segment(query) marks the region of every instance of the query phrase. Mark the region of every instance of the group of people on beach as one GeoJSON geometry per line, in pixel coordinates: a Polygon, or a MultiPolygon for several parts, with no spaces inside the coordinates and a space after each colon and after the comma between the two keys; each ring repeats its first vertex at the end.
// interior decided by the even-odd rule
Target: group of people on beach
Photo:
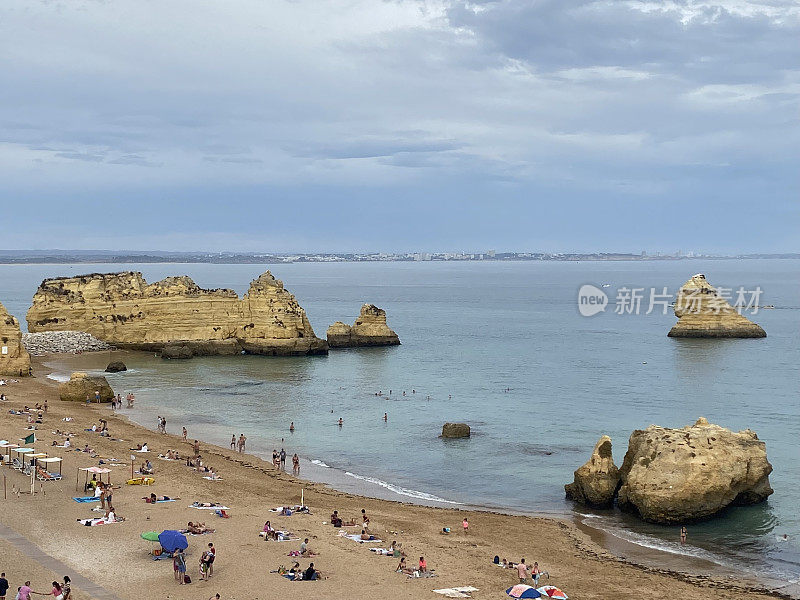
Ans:
{"type": "MultiPolygon", "coordinates": [[[[72,597],[71,584],[71,580],[69,576],[64,576],[62,582],[54,581],[51,583],[52,589],[48,592],[40,592],[34,591],[31,587],[31,580],[25,581],[23,585],[17,588],[17,593],[14,600],[32,600],[32,595],[53,596],[55,600],[70,600],[72,597]]],[[[5,600],[10,586],[4,572],[0,574],[0,600],[5,600]]]]}

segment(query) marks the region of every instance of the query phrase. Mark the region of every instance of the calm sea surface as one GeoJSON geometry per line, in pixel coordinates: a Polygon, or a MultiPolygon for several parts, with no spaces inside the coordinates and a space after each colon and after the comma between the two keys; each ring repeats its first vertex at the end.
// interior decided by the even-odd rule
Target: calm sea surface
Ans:
{"type": "MultiPolygon", "coordinates": [[[[588,457],[600,434],[612,436],[616,463],[621,464],[631,430],[653,424],[681,427],[702,417],[735,430],[752,428],[767,445],[775,494],[761,506],[734,509],[710,523],[690,526],[690,545],[676,544],[677,530],[644,524],[613,512],[595,513],[591,523],[642,545],[700,556],[789,579],[798,579],[800,526],[796,500],[800,482],[798,451],[800,429],[798,333],[800,329],[800,260],[753,260],[749,261],[444,263],[350,263],[275,265],[270,267],[306,310],[319,337],[335,319],[352,323],[364,301],[383,307],[404,345],[392,348],[336,351],[325,357],[293,358],[243,357],[164,361],[143,353],[130,356],[128,373],[109,377],[116,391],[135,391],[138,400],[134,418],[154,427],[155,411],[167,417],[172,432],[185,425],[193,435],[226,444],[232,433],[248,435],[248,450],[268,454],[281,445],[313,462],[303,472],[343,487],[397,499],[433,502],[441,500],[530,512],[570,514],[574,507],[564,500],[563,485],[588,457]],[[695,272],[704,272],[713,286],[763,288],[760,303],[776,306],[751,317],[769,333],[763,340],[673,340],[665,335],[676,319],[672,314],[613,314],[617,287],[668,288],[672,293],[695,272]],[[612,302],[606,312],[589,319],[577,312],[577,289],[584,283],[606,284],[612,302]],[[438,437],[444,421],[467,421],[475,432],[470,440],[444,441],[438,437]],[[790,542],[777,541],[786,532],[790,542]],[[297,431],[287,432],[291,420],[297,431]]],[[[44,277],[99,271],[141,270],[149,281],[185,273],[203,287],[229,287],[241,294],[265,268],[255,265],[107,265],[0,265],[0,299],[22,322],[34,291],[44,277]]]]}

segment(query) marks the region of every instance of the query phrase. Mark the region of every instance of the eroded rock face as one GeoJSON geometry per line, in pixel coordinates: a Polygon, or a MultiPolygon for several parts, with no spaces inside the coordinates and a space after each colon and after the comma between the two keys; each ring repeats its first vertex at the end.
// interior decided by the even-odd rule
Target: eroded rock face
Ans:
{"type": "Polygon", "coordinates": [[[99,397],[101,402],[110,402],[114,396],[114,392],[104,377],[89,376],[85,373],[81,372],[73,372],[69,381],[61,383],[59,387],[60,400],[69,401],[85,402],[88,395],[92,403],[96,401],[96,392],[99,392],[99,397]]]}
{"type": "Polygon", "coordinates": [[[290,292],[268,271],[252,282],[248,291],[241,299],[230,289],[205,290],[199,287],[188,277],[171,277],[149,285],[139,272],[100,274],[44,280],[37,291],[27,315],[28,327],[31,332],[72,330],[85,331],[102,340],[124,348],[160,351],[167,346],[185,347],[193,355],[251,353],[273,355],[302,355],[327,353],[327,342],[316,337],[304,311],[290,292]]]}
{"type": "Polygon", "coordinates": [[[5,307],[0,303],[0,375],[11,376],[29,376],[31,364],[29,354],[22,344],[22,336],[19,323],[16,318],[9,314],[5,307]]]}
{"type": "Polygon", "coordinates": [[[462,423],[448,423],[443,424],[441,437],[446,438],[470,438],[471,432],[469,425],[462,423]]]}
{"type": "Polygon", "coordinates": [[[693,425],[676,430],[652,425],[646,429],[633,431],[620,473],[622,484],[618,493],[619,508],[639,514],[645,520],[663,524],[688,522],[707,519],[729,506],[754,504],[765,500],[773,491],[768,481],[773,468],[767,459],[765,444],[750,430],[735,432],[712,424],[702,417],[693,425]]]}
{"type": "Polygon", "coordinates": [[[765,331],[759,326],[738,313],[707,281],[703,274],[696,274],[684,284],[677,295],[674,311],[680,321],[669,331],[668,336],[673,337],[716,338],[753,338],[766,337],[765,331]]]}
{"type": "Polygon", "coordinates": [[[363,304],[360,313],[353,326],[349,326],[342,322],[338,321],[331,325],[327,331],[327,341],[331,348],[398,345],[400,341],[396,333],[387,326],[385,311],[371,304],[363,304]]]}
{"type": "Polygon", "coordinates": [[[574,472],[574,482],[565,485],[566,498],[597,508],[605,508],[613,506],[613,502],[620,479],[619,471],[614,463],[612,453],[612,442],[610,437],[604,435],[599,439],[589,460],[574,472]]]}

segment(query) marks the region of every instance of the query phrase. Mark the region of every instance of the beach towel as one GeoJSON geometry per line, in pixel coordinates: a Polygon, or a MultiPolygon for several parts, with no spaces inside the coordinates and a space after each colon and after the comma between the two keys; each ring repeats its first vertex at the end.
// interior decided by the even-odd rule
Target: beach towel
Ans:
{"type": "Polygon", "coordinates": [[[230,510],[230,508],[226,506],[221,505],[207,506],[201,506],[196,503],[194,503],[188,506],[191,508],[202,510],[215,510],[213,511],[222,510],[230,510]]]}
{"type": "Polygon", "coordinates": [[[433,590],[433,592],[449,598],[471,598],[471,593],[479,590],[477,588],[470,586],[463,586],[461,587],[438,589],[433,590]]]}
{"type": "Polygon", "coordinates": [[[102,518],[96,518],[92,519],[77,519],[78,522],[85,526],[96,526],[108,524],[115,524],[121,521],[106,521],[102,518]]]}
{"type": "Polygon", "coordinates": [[[380,548],[374,547],[376,548],[369,548],[370,551],[383,556],[393,556],[394,552],[393,551],[389,549],[380,548]]]}
{"type": "Polygon", "coordinates": [[[362,540],[358,534],[346,534],[341,536],[346,538],[359,543],[362,544],[366,542],[377,543],[381,543],[382,540],[378,539],[371,535],[369,540],[362,540]]]}
{"type": "Polygon", "coordinates": [[[407,575],[407,577],[412,578],[431,578],[439,576],[432,570],[425,572],[415,571],[412,573],[407,575]]]}
{"type": "Polygon", "coordinates": [[[215,477],[205,476],[202,478],[211,481],[222,481],[222,478],[220,477],[215,477]]]}
{"type": "Polygon", "coordinates": [[[73,497],[73,500],[79,503],[86,503],[99,502],[100,498],[96,496],[93,496],[89,497],[73,497]]]}

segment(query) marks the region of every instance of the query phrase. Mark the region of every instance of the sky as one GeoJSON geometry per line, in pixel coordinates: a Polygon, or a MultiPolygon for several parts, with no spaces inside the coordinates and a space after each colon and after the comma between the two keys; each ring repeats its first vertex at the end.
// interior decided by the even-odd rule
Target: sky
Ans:
{"type": "Polygon", "coordinates": [[[785,0],[505,0],[468,2],[440,0],[4,0],[0,6],[0,249],[79,249],[292,252],[341,251],[591,251],[800,252],[800,174],[798,115],[800,91],[800,2],[785,0]]]}

